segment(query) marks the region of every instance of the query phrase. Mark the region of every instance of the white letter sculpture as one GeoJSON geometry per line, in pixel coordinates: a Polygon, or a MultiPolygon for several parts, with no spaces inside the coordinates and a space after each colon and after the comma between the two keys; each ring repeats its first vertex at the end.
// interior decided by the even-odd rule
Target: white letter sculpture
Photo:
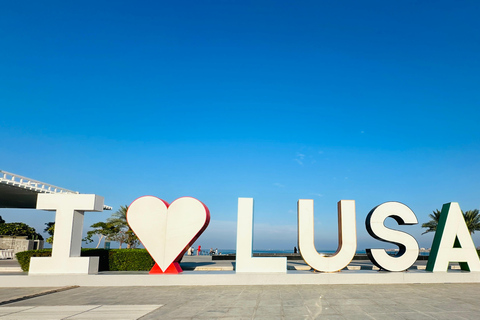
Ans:
{"type": "Polygon", "coordinates": [[[400,225],[413,225],[418,223],[417,219],[414,213],[410,208],[403,204],[398,202],[386,202],[372,209],[367,216],[366,221],[366,228],[368,232],[372,237],[381,241],[393,243],[399,247],[399,252],[394,256],[388,255],[385,249],[366,249],[367,254],[372,263],[381,269],[389,271],[402,271],[406,270],[414,264],[418,257],[419,251],[418,244],[414,237],[406,233],[400,231],[387,228],[384,224],[386,218],[391,217],[400,225]]]}
{"type": "Polygon", "coordinates": [[[236,259],[236,272],[286,272],[286,268],[287,262],[286,257],[264,258],[266,257],[252,257],[253,239],[253,198],[238,198],[237,238],[236,259]]]}
{"type": "Polygon", "coordinates": [[[333,272],[338,271],[346,267],[351,261],[355,254],[357,245],[356,236],[355,200],[342,200],[338,202],[338,228],[339,244],[338,249],[334,255],[330,257],[321,256],[316,250],[314,242],[314,204],[313,200],[308,200],[302,199],[298,201],[298,241],[300,253],[307,264],[314,269],[323,272],[333,272]]]}
{"type": "Polygon", "coordinates": [[[461,269],[467,271],[480,271],[480,261],[472,239],[467,227],[458,202],[451,202],[443,205],[427,264],[426,270],[434,272],[443,271],[447,271],[450,262],[459,262],[461,269]]]}
{"type": "Polygon", "coordinates": [[[93,211],[103,211],[104,198],[93,194],[39,194],[37,200],[37,209],[43,210],[56,211],[55,222],[55,230],[53,238],[52,253],[52,257],[32,257],[30,262],[29,275],[42,274],[93,274],[98,272],[99,257],[81,257],[81,248],[84,214],[84,212],[93,211]]]}
{"type": "Polygon", "coordinates": [[[185,253],[208,226],[210,219],[210,214],[208,208],[201,202],[195,198],[187,197],[183,197],[173,201],[170,205],[165,201],[153,196],[145,196],[137,199],[128,207],[127,216],[128,223],[139,239],[150,254],[155,262],[155,264],[149,274],[171,273],[176,274],[182,272],[179,262],[185,253]]]}

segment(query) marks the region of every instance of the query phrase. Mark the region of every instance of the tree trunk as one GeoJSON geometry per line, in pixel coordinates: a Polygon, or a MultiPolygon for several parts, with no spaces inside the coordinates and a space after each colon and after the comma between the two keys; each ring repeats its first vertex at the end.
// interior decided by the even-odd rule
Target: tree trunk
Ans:
{"type": "Polygon", "coordinates": [[[99,235],[99,240],[96,247],[98,249],[99,246],[101,242],[104,237],[104,235],[99,235]]]}

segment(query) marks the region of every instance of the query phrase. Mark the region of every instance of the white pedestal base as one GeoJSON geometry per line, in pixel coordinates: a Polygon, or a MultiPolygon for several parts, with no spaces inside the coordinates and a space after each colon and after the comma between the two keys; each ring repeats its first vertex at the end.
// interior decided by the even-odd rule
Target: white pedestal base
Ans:
{"type": "Polygon", "coordinates": [[[29,275],[52,274],[97,274],[99,265],[99,257],[73,257],[57,259],[52,257],[32,257],[30,262],[29,275]]]}

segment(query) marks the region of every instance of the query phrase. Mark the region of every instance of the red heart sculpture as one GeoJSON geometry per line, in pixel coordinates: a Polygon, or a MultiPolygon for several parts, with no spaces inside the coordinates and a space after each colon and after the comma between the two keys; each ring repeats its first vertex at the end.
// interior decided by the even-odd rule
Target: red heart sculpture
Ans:
{"type": "Polygon", "coordinates": [[[127,211],[127,221],[131,228],[155,261],[155,264],[149,273],[176,273],[183,272],[178,262],[189,248],[203,232],[208,226],[210,219],[210,214],[208,208],[201,202],[195,198],[187,197],[183,197],[173,201],[170,205],[165,201],[153,196],[145,196],[139,198],[132,202],[127,211]]]}

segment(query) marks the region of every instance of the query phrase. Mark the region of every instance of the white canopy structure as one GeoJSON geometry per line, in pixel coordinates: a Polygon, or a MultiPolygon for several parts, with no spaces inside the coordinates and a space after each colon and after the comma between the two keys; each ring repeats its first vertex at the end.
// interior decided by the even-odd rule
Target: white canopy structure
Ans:
{"type": "MultiPolygon", "coordinates": [[[[35,209],[37,202],[37,195],[40,193],[53,194],[79,194],[79,192],[66,189],[25,177],[1,170],[0,171],[0,208],[30,208],[35,209]]],[[[103,209],[106,210],[110,210],[113,208],[105,205],[103,209]]]]}

